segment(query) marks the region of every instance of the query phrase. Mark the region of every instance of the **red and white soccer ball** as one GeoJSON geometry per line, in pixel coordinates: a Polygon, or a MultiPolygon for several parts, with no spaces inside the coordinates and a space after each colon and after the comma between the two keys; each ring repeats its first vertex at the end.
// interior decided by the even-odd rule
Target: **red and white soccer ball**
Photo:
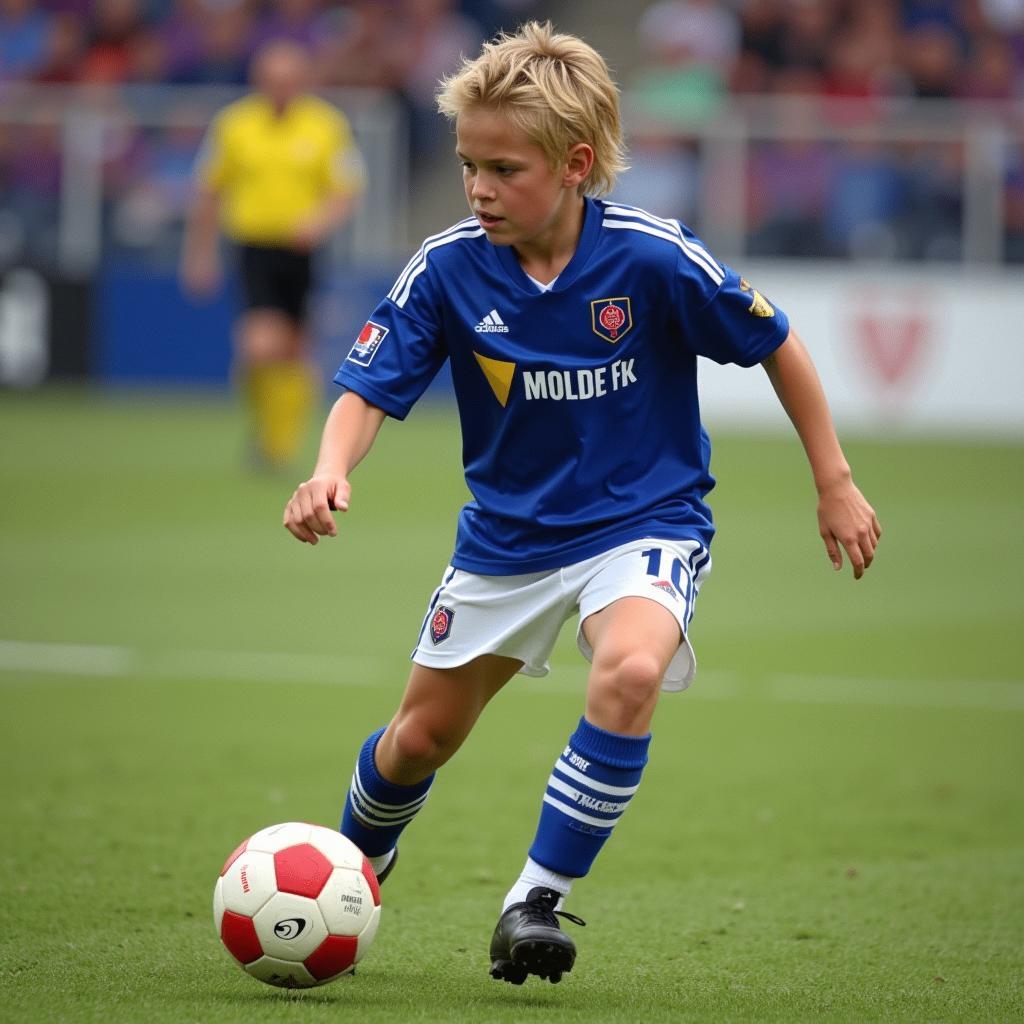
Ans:
{"type": "Polygon", "coordinates": [[[376,876],[360,849],[340,833],[321,826],[291,822],[266,827],[242,843],[228,858],[216,883],[213,899],[214,923],[227,950],[251,976],[272,985],[293,988],[318,986],[350,972],[372,944],[380,919],[380,895],[376,876]]]}

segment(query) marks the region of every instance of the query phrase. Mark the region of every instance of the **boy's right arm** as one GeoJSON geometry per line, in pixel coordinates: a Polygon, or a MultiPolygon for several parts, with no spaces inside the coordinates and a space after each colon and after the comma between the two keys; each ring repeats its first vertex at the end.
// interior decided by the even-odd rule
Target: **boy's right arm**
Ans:
{"type": "Polygon", "coordinates": [[[298,540],[315,545],[321,536],[337,536],[337,527],[331,511],[348,511],[351,488],[347,476],[369,451],[386,416],[384,411],[371,404],[354,392],[348,391],[334,404],[325,424],[319,455],[313,475],[298,487],[286,506],[282,523],[298,540]]]}

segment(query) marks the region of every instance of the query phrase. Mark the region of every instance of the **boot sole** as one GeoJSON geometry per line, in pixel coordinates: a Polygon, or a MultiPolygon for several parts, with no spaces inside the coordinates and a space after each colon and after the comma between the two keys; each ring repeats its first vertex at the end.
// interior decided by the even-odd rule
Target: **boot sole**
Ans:
{"type": "Polygon", "coordinates": [[[555,943],[532,940],[517,943],[511,951],[511,959],[497,959],[491,962],[490,976],[498,980],[503,980],[515,985],[522,985],[530,973],[554,984],[559,983],[563,975],[571,971],[575,960],[575,951],[555,943]]]}

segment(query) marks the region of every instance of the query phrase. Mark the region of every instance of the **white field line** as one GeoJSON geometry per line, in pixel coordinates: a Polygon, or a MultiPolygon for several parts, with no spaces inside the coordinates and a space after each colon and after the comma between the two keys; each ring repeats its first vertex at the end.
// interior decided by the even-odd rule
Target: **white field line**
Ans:
{"type": "Polygon", "coordinates": [[[128,674],[135,666],[136,659],[129,648],[94,645],[0,641],[0,671],[22,671],[108,677],[128,674]]]}
{"type": "MultiPolygon", "coordinates": [[[[375,686],[391,660],[380,656],[368,655],[170,649],[150,651],[117,646],[32,642],[0,640],[0,673],[28,673],[99,678],[127,677],[189,679],[215,679],[224,681],[313,683],[349,687],[375,686]]],[[[700,670],[696,682],[684,699],[713,700],[747,699],[804,703],[948,709],[955,708],[994,711],[1024,711],[1024,680],[937,681],[786,674],[767,674],[760,678],[746,677],[734,671],[700,670]]],[[[558,662],[554,665],[558,674],[540,680],[521,677],[515,689],[582,693],[584,683],[583,662],[558,662]]]]}
{"type": "Polygon", "coordinates": [[[78,676],[208,679],[250,682],[307,682],[343,685],[372,685],[384,666],[384,659],[371,656],[331,655],[299,653],[263,653],[251,651],[237,652],[217,650],[163,650],[145,651],[122,647],[51,643],[31,643],[0,640],[0,672],[25,672],[78,676]]]}

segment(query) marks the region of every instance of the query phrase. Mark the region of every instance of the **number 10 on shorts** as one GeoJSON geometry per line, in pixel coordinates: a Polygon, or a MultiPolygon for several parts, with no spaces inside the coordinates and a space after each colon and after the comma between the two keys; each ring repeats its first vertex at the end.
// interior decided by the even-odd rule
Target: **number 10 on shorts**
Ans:
{"type": "MultiPolygon", "coordinates": [[[[680,558],[675,557],[672,562],[669,576],[672,584],[681,597],[686,598],[689,582],[689,577],[684,586],[683,577],[685,566],[680,558]]],[[[653,577],[658,578],[662,576],[661,565],[663,558],[663,548],[651,548],[640,552],[641,556],[647,559],[647,574],[653,577]]]]}

